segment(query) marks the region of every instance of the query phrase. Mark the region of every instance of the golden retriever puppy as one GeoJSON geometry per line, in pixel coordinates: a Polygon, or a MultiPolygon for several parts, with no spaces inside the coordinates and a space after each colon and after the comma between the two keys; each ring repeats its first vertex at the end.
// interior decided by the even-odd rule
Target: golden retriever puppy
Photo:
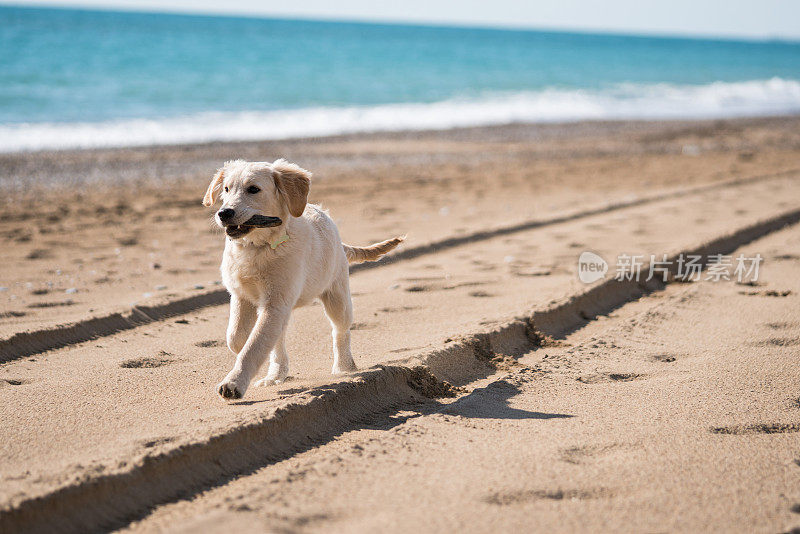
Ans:
{"type": "Polygon", "coordinates": [[[282,382],[288,375],[288,358],[285,346],[285,332],[291,311],[316,299],[321,301],[332,326],[333,344],[333,373],[337,374],[356,370],[350,347],[350,329],[352,322],[352,305],[349,284],[349,264],[377,260],[400,244],[404,238],[398,237],[366,247],[354,247],[342,243],[335,222],[318,206],[307,203],[311,173],[281,158],[273,163],[262,162],[228,161],[213,177],[203,200],[205,206],[212,206],[219,198],[223,203],[213,219],[227,234],[221,267],[222,281],[231,295],[230,315],[227,333],[227,346],[237,355],[234,367],[216,389],[225,400],[242,398],[252,379],[269,355],[269,365],[266,376],[256,385],[269,385],[282,382]]]}

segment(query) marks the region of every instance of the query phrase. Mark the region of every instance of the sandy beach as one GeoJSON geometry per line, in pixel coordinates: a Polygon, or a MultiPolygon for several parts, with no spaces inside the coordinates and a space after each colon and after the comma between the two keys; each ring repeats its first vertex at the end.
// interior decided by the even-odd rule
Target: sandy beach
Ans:
{"type": "Polygon", "coordinates": [[[789,531],[800,526],[800,414],[798,404],[800,317],[800,117],[703,121],[530,124],[423,132],[368,134],[300,140],[0,154],[0,240],[4,252],[0,301],[0,532],[129,530],[139,532],[203,531],[219,527],[258,532],[538,529],[552,531],[789,531]],[[330,331],[319,304],[296,310],[289,331],[290,381],[250,391],[242,401],[224,403],[213,390],[234,358],[224,343],[228,305],[218,269],[225,237],[199,202],[215,170],[228,159],[273,160],[282,156],[314,172],[310,200],[329,209],[345,242],[358,246],[407,232],[407,243],[382,262],[351,271],[354,306],[353,350],[360,372],[344,378],[330,376],[330,331]],[[614,263],[622,255],[762,255],[759,281],[613,282],[614,263]],[[577,278],[577,260],[590,250],[610,263],[609,276],[586,285],[577,278]]]}
{"type": "MultiPolygon", "coordinates": [[[[800,326],[796,299],[765,296],[764,291],[748,291],[732,282],[677,284],[620,307],[597,324],[590,324],[552,345],[518,356],[510,367],[472,385],[454,400],[422,401],[379,416],[325,444],[187,500],[160,509],[126,531],[145,532],[174,529],[183,532],[231,527],[260,532],[300,531],[369,532],[389,526],[391,531],[487,531],[496,529],[526,531],[685,532],[693,531],[782,532],[796,525],[800,476],[796,387],[800,375],[795,361],[800,326]]],[[[750,244],[743,252],[800,257],[800,233],[795,226],[750,244]]],[[[762,286],[797,292],[798,261],[775,262],[762,286]]]]}
{"type": "Polygon", "coordinates": [[[198,203],[214,171],[227,159],[271,160],[279,156],[299,162],[315,174],[310,200],[329,208],[346,242],[358,245],[384,239],[398,232],[409,233],[408,246],[417,246],[536,219],[545,219],[631,199],[711,183],[790,172],[800,168],[797,150],[800,145],[800,118],[783,118],[709,122],[631,123],[594,123],[480,128],[436,133],[390,134],[296,141],[0,155],[0,184],[7,193],[1,206],[0,228],[5,254],[0,300],[7,308],[0,324],[0,335],[83,319],[94,314],[154,299],[173,299],[217,284],[223,236],[210,219],[214,213],[198,203]]]}

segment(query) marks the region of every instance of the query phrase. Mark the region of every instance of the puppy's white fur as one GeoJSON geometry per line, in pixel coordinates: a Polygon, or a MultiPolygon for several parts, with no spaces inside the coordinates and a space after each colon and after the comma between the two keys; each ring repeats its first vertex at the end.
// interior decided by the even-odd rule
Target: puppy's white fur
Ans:
{"type": "Polygon", "coordinates": [[[232,296],[227,338],[228,348],[237,355],[233,368],[218,386],[218,394],[227,399],[242,398],[255,375],[269,356],[267,375],[256,384],[267,385],[281,382],[287,377],[289,368],[285,344],[285,330],[292,310],[320,298],[333,329],[333,374],[356,370],[350,347],[350,329],[352,317],[348,264],[376,260],[400,244],[404,238],[398,237],[366,247],[352,247],[342,243],[336,225],[321,207],[307,203],[311,174],[298,166],[280,159],[272,163],[261,162],[229,161],[216,173],[202,202],[209,207],[221,198],[223,209],[232,209],[236,215],[223,222],[216,213],[215,220],[222,228],[241,225],[255,215],[280,217],[282,225],[270,228],[257,228],[240,237],[227,236],[221,267],[223,283],[232,296]]]}

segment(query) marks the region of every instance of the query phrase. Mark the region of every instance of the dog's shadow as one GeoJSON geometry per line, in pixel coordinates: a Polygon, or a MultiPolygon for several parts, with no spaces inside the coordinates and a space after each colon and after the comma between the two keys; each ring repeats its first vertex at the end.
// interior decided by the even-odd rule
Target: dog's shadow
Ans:
{"type": "MultiPolygon", "coordinates": [[[[312,392],[316,389],[326,387],[324,386],[320,386],[316,387],[312,386],[306,387],[298,387],[278,390],[276,395],[277,396],[265,399],[245,400],[230,401],[228,404],[236,406],[247,406],[270,402],[274,402],[277,400],[282,400],[292,396],[309,392],[312,392]]],[[[295,380],[292,376],[286,378],[284,383],[295,380]]]]}
{"type": "MultiPolygon", "coordinates": [[[[416,415],[402,418],[384,415],[392,426],[399,424],[410,418],[437,412],[468,418],[485,419],[537,419],[542,420],[574,417],[569,414],[540,412],[514,408],[508,405],[510,399],[521,393],[520,387],[503,378],[492,383],[485,387],[476,389],[452,402],[443,402],[434,398],[424,397],[425,402],[412,402],[408,404],[420,410],[416,415]]],[[[285,399],[294,395],[307,394],[318,396],[329,394],[336,386],[331,384],[303,387],[288,388],[277,391],[277,398],[254,400],[243,400],[231,402],[232,405],[252,405],[285,399]]]]}
{"type": "Polygon", "coordinates": [[[570,418],[575,416],[568,414],[539,412],[510,407],[508,404],[510,399],[521,393],[521,389],[516,385],[504,379],[501,379],[485,387],[476,389],[453,402],[442,407],[441,413],[449,415],[455,415],[467,418],[488,419],[538,419],[543,420],[565,418],[570,418]]]}

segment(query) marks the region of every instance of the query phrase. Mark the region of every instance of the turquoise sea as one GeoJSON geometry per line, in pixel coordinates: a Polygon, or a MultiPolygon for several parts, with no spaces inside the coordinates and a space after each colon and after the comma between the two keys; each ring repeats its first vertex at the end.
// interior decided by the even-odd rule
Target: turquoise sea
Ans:
{"type": "Polygon", "coordinates": [[[718,40],[575,33],[181,15],[0,7],[0,151],[317,136],[348,132],[438,128],[506,123],[641,118],[699,118],[800,113],[800,42],[718,40]]]}

